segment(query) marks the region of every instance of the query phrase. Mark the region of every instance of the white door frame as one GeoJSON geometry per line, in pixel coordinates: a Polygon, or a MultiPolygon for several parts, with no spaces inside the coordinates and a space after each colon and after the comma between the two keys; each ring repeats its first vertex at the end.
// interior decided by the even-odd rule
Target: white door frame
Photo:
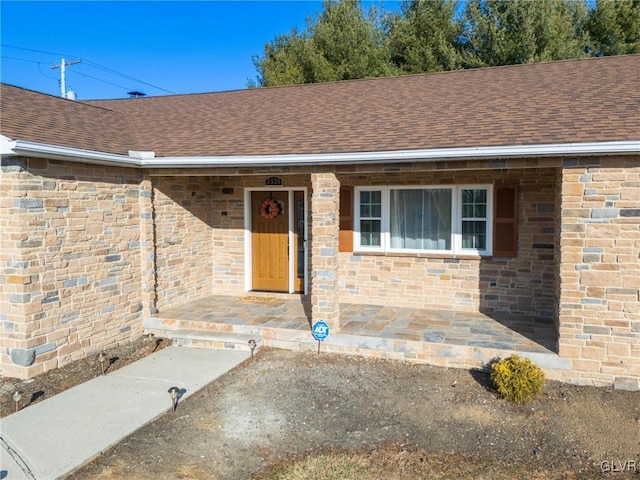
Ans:
{"type": "Polygon", "coordinates": [[[244,216],[245,220],[244,231],[245,271],[245,291],[252,291],[252,260],[251,197],[252,192],[261,191],[284,191],[288,192],[287,212],[288,216],[289,256],[289,293],[294,293],[294,279],[296,274],[296,270],[294,250],[297,247],[294,244],[294,219],[295,215],[294,208],[294,191],[302,191],[304,198],[304,254],[304,273],[303,286],[304,294],[308,294],[308,204],[307,187],[252,187],[244,189],[244,216]]]}

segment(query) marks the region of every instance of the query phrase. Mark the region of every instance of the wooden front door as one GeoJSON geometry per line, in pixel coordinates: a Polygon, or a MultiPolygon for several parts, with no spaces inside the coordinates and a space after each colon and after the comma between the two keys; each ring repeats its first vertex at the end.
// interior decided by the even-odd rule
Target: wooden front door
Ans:
{"type": "Polygon", "coordinates": [[[288,200],[289,192],[285,191],[259,191],[251,193],[252,245],[252,290],[289,292],[289,204],[288,200]],[[267,199],[273,200],[278,206],[278,214],[272,218],[264,218],[269,216],[269,208],[260,210],[267,199]]]}

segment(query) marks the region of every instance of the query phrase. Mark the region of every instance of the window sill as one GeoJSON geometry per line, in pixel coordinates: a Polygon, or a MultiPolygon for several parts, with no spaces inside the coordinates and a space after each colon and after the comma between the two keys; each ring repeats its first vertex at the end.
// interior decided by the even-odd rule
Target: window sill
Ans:
{"type": "Polygon", "coordinates": [[[490,255],[482,256],[475,254],[438,253],[412,253],[390,252],[353,251],[351,255],[362,256],[387,257],[421,258],[440,259],[473,260],[486,260],[494,258],[490,255]]]}

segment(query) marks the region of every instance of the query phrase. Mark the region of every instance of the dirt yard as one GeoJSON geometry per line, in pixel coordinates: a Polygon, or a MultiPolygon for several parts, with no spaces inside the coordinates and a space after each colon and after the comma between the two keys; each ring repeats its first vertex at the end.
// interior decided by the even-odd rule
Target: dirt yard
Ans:
{"type": "MultiPolygon", "coordinates": [[[[278,478],[283,466],[323,454],[356,456],[354,461],[375,475],[345,474],[334,478],[461,478],[640,478],[640,394],[547,382],[542,397],[523,407],[499,399],[483,373],[325,354],[303,353],[264,349],[253,362],[247,362],[178,405],[176,414],[169,414],[143,428],[70,477],[74,479],[118,479],[185,478],[219,479],[278,478]]],[[[326,478],[322,474],[309,477],[297,474],[287,478],[326,478]]]]}
{"type": "MultiPolygon", "coordinates": [[[[253,362],[247,362],[179,404],[177,410],[144,427],[72,475],[71,479],[141,479],[174,478],[197,479],[287,479],[468,478],[506,479],[511,478],[587,478],[640,479],[640,394],[547,382],[542,397],[525,406],[513,405],[498,398],[484,373],[326,354],[302,353],[263,349],[253,362]],[[339,464],[342,473],[327,474],[339,464]]],[[[11,389],[22,388],[34,403],[101,373],[99,364],[91,357],[25,382],[4,380],[2,387],[2,414],[12,412],[11,389]]],[[[157,346],[142,339],[134,344],[107,352],[113,370],[148,354],[157,346]]]]}

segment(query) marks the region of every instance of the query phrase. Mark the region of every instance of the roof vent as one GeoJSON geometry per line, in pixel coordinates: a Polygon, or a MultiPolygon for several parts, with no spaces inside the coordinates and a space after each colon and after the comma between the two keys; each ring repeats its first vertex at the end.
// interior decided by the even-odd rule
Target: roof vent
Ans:
{"type": "Polygon", "coordinates": [[[76,100],[76,92],[72,91],[73,90],[68,90],[66,93],[66,98],[70,100],[76,100]]]}
{"type": "Polygon", "coordinates": [[[138,98],[146,96],[146,94],[142,92],[136,91],[131,91],[129,92],[126,93],[131,97],[129,98],[138,98]]]}

